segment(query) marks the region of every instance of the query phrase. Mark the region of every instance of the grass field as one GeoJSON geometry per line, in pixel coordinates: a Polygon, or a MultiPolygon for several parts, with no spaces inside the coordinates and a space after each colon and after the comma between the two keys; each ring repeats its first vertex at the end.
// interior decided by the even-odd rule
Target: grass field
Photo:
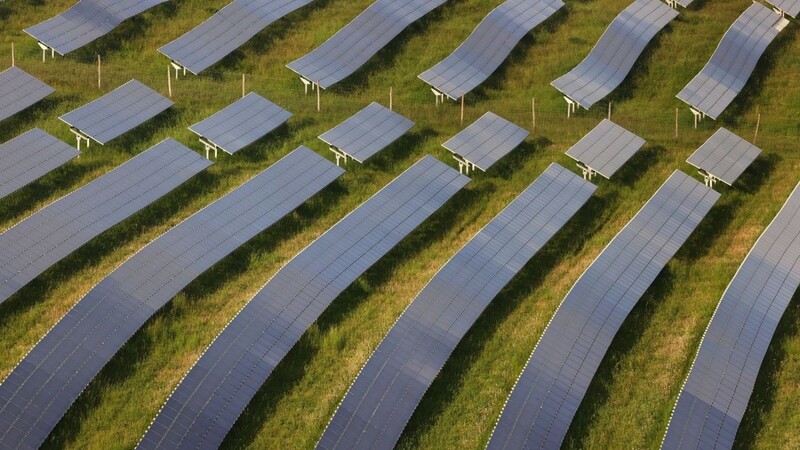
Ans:
{"type": "MultiPolygon", "coordinates": [[[[436,108],[429,88],[415,77],[450,53],[500,0],[453,0],[409,28],[351,78],[322,94],[322,113],[286,64],[312,50],[363,10],[371,0],[319,0],[273,25],[202,76],[173,79],[175,108],[104,147],[94,144],[76,160],[0,202],[0,231],[169,136],[203,151],[187,127],[240,97],[242,73],[246,73],[248,87],[296,114],[284,128],[234,157],[222,155],[209,170],[75,252],[0,306],[0,379],[4,378],[33,345],[95,284],[149,241],[302,144],[332,157],[317,136],[374,100],[388,104],[389,87],[393,88],[395,109],[418,123],[409,135],[363,166],[351,163],[340,181],[201,276],[144,326],[95,379],[47,440],[45,448],[103,449],[130,448],[137,442],[177,382],[233,315],[293,255],[426,153],[454,164],[440,144],[460,130],[458,105],[452,102],[436,108]]],[[[610,181],[600,180],[597,194],[493,302],[459,346],[417,409],[401,440],[399,448],[483,448],[510,389],[559,302],[589,263],[676,168],[693,173],[684,160],[721,125],[753,140],[757,115],[762,115],[757,143],[765,153],[733,188],[720,187],[723,197],[642,299],[619,332],[577,414],[564,444],[570,448],[656,448],[705,328],[724,289],[752,245],[800,179],[800,39],[796,20],[770,46],[746,89],[719,120],[691,129],[692,116],[674,95],[702,68],[728,26],[751,3],[747,0],[698,0],[652,42],[626,82],[611,96],[613,120],[648,140],[647,146],[610,181]],[[679,111],[679,137],[674,137],[676,107],[679,111]]],[[[549,82],[578,64],[628,0],[567,0],[567,6],[525,39],[491,80],[466,98],[465,124],[490,110],[531,129],[531,98],[536,98],[536,128],[524,145],[487,173],[475,175],[472,183],[339,297],[271,375],[224,442],[224,448],[312,448],[356,373],[397,317],[439,267],[553,161],[575,167],[563,152],[608,113],[606,101],[567,120],[565,103],[549,82]]],[[[57,117],[134,78],[167,94],[167,59],[155,50],[210,16],[229,0],[175,0],[128,21],[103,39],[67,57],[42,62],[38,45],[21,30],[67,8],[75,0],[13,1],[0,3],[0,66],[9,66],[11,42],[16,44],[17,64],[58,90],[39,105],[0,123],[0,143],[38,126],[70,143],[74,138],[57,117]],[[103,89],[97,88],[97,54],[103,58],[103,89]]],[[[770,347],[737,440],[741,448],[800,448],[800,302],[794,298],[770,347]]]]}

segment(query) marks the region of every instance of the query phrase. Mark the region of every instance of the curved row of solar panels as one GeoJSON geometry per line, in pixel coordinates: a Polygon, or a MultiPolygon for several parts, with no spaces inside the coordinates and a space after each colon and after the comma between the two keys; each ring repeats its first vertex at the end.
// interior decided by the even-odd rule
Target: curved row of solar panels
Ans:
{"type": "Polygon", "coordinates": [[[784,17],[756,1],[741,14],[725,34],[708,62],[698,74],[676,96],[696,110],[714,119],[718,118],[738,94],[745,85],[767,47],[788,22],[784,17]]]}
{"type": "Polygon", "coordinates": [[[190,149],[171,139],[167,139],[102,176],[52,203],[0,234],[0,304],[47,269],[93,238],[157,200],[212,164],[190,149]]]}
{"type": "Polygon", "coordinates": [[[768,0],[768,3],[772,4],[774,7],[788,15],[795,18],[800,14],[800,0],[768,0]]]}
{"type": "Polygon", "coordinates": [[[487,448],[556,448],[560,446],[576,411],[608,347],[625,318],[660,272],[719,198],[719,194],[680,171],[675,171],[672,175],[586,270],[565,297],[545,330],[507,400],[487,448]]]}
{"type": "Polygon", "coordinates": [[[17,67],[12,67],[0,73],[0,121],[4,120],[40,101],[54,92],[53,88],[17,67]]]}
{"type": "Polygon", "coordinates": [[[678,12],[659,0],[637,0],[616,16],[587,57],[571,71],[550,83],[567,97],[587,110],[610,93],[623,82],[641,53],[658,32],[677,16],[678,12]]]}
{"type": "Polygon", "coordinates": [[[277,20],[310,3],[312,0],[234,0],[205,21],[177,39],[161,47],[159,51],[178,65],[196,75],[219,61],[244,44],[262,30],[277,20]]]}
{"type": "Polygon", "coordinates": [[[216,448],[268,376],[309,327],[339,294],[461,189],[469,180],[442,162],[428,155],[406,171],[326,232],[279,270],[272,278],[240,311],[206,350],[169,398],[139,444],[139,448],[216,448]]]}
{"type": "Polygon", "coordinates": [[[70,406],[102,368],[124,344],[149,318],[195,278],[253,237],[275,223],[341,175],[344,171],[310,150],[302,146],[236,189],[179,224],[143,248],[94,287],[48,332],[14,369],[0,386],[0,447],[14,448],[18,447],[35,448],[40,445],[70,406]]]}
{"type": "Polygon", "coordinates": [[[304,79],[317,84],[326,89],[352,74],[407,27],[434,9],[444,4],[446,0],[377,0],[351,22],[319,47],[303,57],[288,64],[287,67],[294,71],[304,79]]]}
{"type": "Polygon", "coordinates": [[[565,5],[561,0],[508,0],[491,11],[471,34],[453,53],[430,69],[420,74],[419,78],[429,84],[433,89],[446,95],[452,99],[457,99],[474,89],[488,78],[498,68],[524,36],[565,5]]]}
{"type": "Polygon", "coordinates": [[[40,129],[36,128],[0,145],[0,199],[5,197],[31,183],[79,155],[77,150],[40,129]]]}
{"type": "Polygon", "coordinates": [[[733,447],[735,435],[746,409],[761,365],[779,321],[800,283],[800,194],[798,185],[775,218],[750,251],[726,289],[707,328],[689,374],[681,390],[662,445],[663,449],[685,449],[706,448],[729,449],[733,447]]]}
{"type": "Polygon", "coordinates": [[[47,47],[63,56],[101,37],[110,32],[125,20],[141,13],[168,0],[81,0],[63,13],[24,30],[28,34],[47,47]]]}
{"type": "Polygon", "coordinates": [[[559,165],[553,164],[445,264],[406,309],[373,353],[346,394],[317,446],[324,449],[391,448],[395,444],[421,398],[462,338],[495,296],[549,240],[589,199],[596,187],[559,165]]]}

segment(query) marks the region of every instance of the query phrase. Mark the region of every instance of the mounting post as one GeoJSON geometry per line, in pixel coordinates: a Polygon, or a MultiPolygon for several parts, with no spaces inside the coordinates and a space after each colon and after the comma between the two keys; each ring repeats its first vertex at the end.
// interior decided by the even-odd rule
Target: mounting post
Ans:
{"type": "Polygon", "coordinates": [[[575,113],[576,109],[577,103],[566,96],[563,96],[563,97],[567,104],[567,117],[570,118],[572,113],[575,113]]]}

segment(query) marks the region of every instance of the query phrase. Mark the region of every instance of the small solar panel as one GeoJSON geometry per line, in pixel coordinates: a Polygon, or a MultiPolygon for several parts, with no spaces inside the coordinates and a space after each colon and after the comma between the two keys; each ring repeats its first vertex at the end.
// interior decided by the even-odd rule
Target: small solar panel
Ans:
{"type": "Polygon", "coordinates": [[[53,88],[17,67],[12,67],[0,73],[0,121],[4,120],[40,101],[54,92],[53,88]]]}
{"type": "Polygon", "coordinates": [[[699,148],[688,158],[687,162],[705,172],[731,186],[761,152],[759,148],[725,128],[720,128],[699,148]]]}
{"type": "Polygon", "coordinates": [[[355,160],[362,163],[398,139],[414,126],[414,122],[374,102],[332,129],[319,136],[321,140],[355,160]]]}
{"type": "Polygon", "coordinates": [[[457,345],[492,300],[518,272],[585,203],[596,189],[594,185],[557,164],[552,165],[443,266],[402,314],[359,373],[317,445],[319,449],[389,448],[393,447],[422,397],[457,345]]]}
{"type": "Polygon", "coordinates": [[[551,85],[587,110],[610,93],[623,82],[642,52],[655,35],[677,16],[678,12],[666,4],[658,0],[636,0],[616,17],[606,30],[590,53],[581,63],[568,73],[553,81],[551,85]]]}
{"type": "Polygon", "coordinates": [[[0,304],[47,269],[93,238],[152,203],[210,165],[206,159],[172,139],[167,139],[106,174],[52,203],[0,234],[0,304]]]}
{"type": "Polygon", "coordinates": [[[0,200],[27,185],[57,168],[79,155],[77,150],[40,129],[36,128],[27,132],[20,136],[0,145],[0,200]]]}
{"type": "Polygon", "coordinates": [[[444,4],[446,0],[408,0],[404,1],[388,0],[377,0],[351,22],[319,47],[303,57],[286,65],[307,81],[313,82],[326,89],[352,74],[407,27],[434,9],[444,4]]]}
{"type": "Polygon", "coordinates": [[[189,127],[189,129],[210,143],[228,153],[233,154],[268,134],[291,118],[292,114],[277,105],[255,93],[249,93],[244,97],[206,119],[189,127]]]}
{"type": "Polygon", "coordinates": [[[608,179],[620,168],[645,144],[645,140],[608,119],[605,119],[567,151],[567,155],[608,179]]]}
{"type": "Polygon", "coordinates": [[[326,232],[279,270],[273,277],[245,306],[216,338],[173,392],[139,444],[139,448],[171,448],[177,445],[187,448],[216,448],[267,377],[308,328],[338,295],[464,186],[470,180],[429,155],[418,162],[326,232]]]}
{"type": "Polygon", "coordinates": [[[491,112],[487,112],[475,122],[444,143],[443,147],[479,169],[486,171],[494,164],[522,143],[529,134],[529,132],[491,112]]]}
{"type": "Polygon", "coordinates": [[[39,446],[87,385],[122,346],[149,318],[195,278],[253,237],[272,225],[341,175],[343,171],[311,150],[302,146],[241,186],[168,231],[142,249],[99,283],[64,316],[25,357],[0,386],[0,422],[11,424],[6,430],[0,429],[0,444],[5,447],[24,446],[34,448],[39,446]],[[46,395],[48,402],[36,402],[46,395]],[[19,439],[11,438],[11,434],[23,436],[19,439]]]}
{"type": "Polygon", "coordinates": [[[453,99],[458,99],[478,86],[494,73],[524,36],[565,5],[561,0],[508,0],[491,11],[471,34],[453,53],[430,69],[420,74],[419,78],[438,91],[453,99]]]}
{"type": "Polygon", "coordinates": [[[800,189],[796,188],[773,221],[760,237],[741,265],[725,291],[707,328],[687,379],[682,388],[667,429],[662,448],[666,449],[699,448],[732,448],[737,431],[745,412],[762,363],[779,322],[800,283],[800,189]]]}
{"type": "Polygon", "coordinates": [[[611,242],[581,276],[561,303],[535,348],[506,403],[489,442],[488,448],[559,448],[595,373],[615,335],[632,309],[667,263],[682,245],[719,198],[719,194],[682,172],[676,170],[647,203],[611,242]]]}
{"type": "Polygon", "coordinates": [[[725,34],[708,62],[702,69],[676,97],[698,111],[714,119],[718,118],[746,84],[760,58],[768,46],[778,34],[786,22],[780,15],[764,5],[756,2],[741,14],[725,34]]]}
{"type": "Polygon", "coordinates": [[[798,14],[800,14],[800,0],[768,0],[767,4],[768,3],[772,5],[779,10],[792,17],[797,18],[798,14]]]}

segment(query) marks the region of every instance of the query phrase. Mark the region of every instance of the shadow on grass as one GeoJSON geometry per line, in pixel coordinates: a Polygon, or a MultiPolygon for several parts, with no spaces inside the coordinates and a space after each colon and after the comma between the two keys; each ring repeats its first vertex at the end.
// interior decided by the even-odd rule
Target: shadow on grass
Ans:
{"type": "Polygon", "coordinates": [[[415,130],[413,129],[373,157],[368,160],[367,164],[381,171],[387,172],[398,166],[409,166],[407,159],[418,149],[422,148],[424,144],[437,135],[436,131],[428,127],[415,130]]]}
{"type": "Polygon", "coordinates": [[[268,134],[239,152],[235,156],[246,163],[258,164],[269,158],[269,154],[273,153],[280,149],[293,135],[303,130],[316,124],[315,118],[306,117],[304,118],[290,119],[290,121],[283,124],[268,134]]]}
{"type": "MultiPolygon", "coordinates": [[[[152,147],[143,148],[147,142],[155,136],[168,130],[174,129],[180,124],[183,116],[184,108],[173,106],[155,116],[142,124],[111,141],[121,152],[132,157],[152,147]]],[[[162,139],[158,139],[160,143],[166,136],[162,139]]],[[[101,152],[102,147],[98,146],[101,152]]]]}
{"type": "Polygon", "coordinates": [[[511,178],[518,169],[525,166],[526,162],[533,158],[537,149],[542,149],[552,145],[552,141],[545,137],[541,136],[529,141],[525,141],[488,170],[488,176],[496,176],[502,179],[507,180],[511,178]]]}
{"type": "Polygon", "coordinates": [[[648,169],[654,165],[668,153],[663,146],[657,145],[646,145],[642,149],[635,153],[618,171],[612,178],[613,183],[633,188],[636,184],[645,174],[648,169]]]}
{"type": "Polygon", "coordinates": [[[0,127],[0,143],[3,143],[28,131],[36,127],[36,124],[44,121],[53,116],[58,109],[62,104],[76,102],[80,98],[76,95],[61,95],[56,93],[23,110],[11,117],[3,121],[0,127]]]}

